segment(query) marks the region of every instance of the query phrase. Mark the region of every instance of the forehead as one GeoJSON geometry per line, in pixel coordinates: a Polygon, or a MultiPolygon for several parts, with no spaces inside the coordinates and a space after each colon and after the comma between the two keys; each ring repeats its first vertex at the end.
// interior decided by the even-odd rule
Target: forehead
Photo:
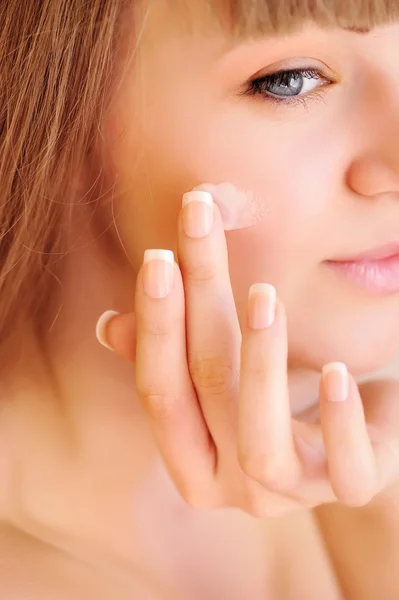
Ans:
{"type": "Polygon", "coordinates": [[[365,30],[399,20],[399,0],[393,0],[178,0],[185,5],[188,14],[194,15],[200,9],[213,17],[219,25],[226,29],[235,36],[240,37],[285,33],[291,32],[299,28],[306,22],[312,22],[322,27],[339,27],[360,30],[365,30]]]}

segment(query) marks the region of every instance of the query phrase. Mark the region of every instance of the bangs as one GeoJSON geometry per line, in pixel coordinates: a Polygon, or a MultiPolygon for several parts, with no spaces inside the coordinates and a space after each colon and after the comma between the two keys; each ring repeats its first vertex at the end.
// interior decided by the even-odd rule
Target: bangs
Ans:
{"type": "Polygon", "coordinates": [[[360,30],[365,30],[392,22],[399,19],[399,0],[207,0],[208,4],[222,25],[226,28],[226,23],[233,34],[240,37],[289,33],[299,28],[307,22],[312,22],[322,27],[329,28],[339,27],[360,30]]]}

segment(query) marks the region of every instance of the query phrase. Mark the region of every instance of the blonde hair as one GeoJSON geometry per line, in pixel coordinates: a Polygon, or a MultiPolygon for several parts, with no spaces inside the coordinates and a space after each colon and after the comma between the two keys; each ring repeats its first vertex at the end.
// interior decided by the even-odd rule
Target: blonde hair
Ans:
{"type": "MultiPolygon", "coordinates": [[[[307,22],[313,22],[322,27],[334,27],[351,28],[361,30],[385,24],[396,19],[399,15],[399,4],[397,0],[229,0],[225,3],[219,2],[220,11],[223,11],[223,4],[227,6],[223,18],[228,16],[232,31],[239,36],[274,34],[282,34],[291,32],[307,22]]],[[[214,0],[210,0],[210,4],[215,4],[214,0]]]]}
{"type": "MultiPolygon", "coordinates": [[[[64,245],[68,202],[79,202],[79,197],[73,194],[73,183],[96,144],[98,128],[108,104],[115,71],[118,34],[123,9],[143,0],[5,0],[0,3],[0,323],[0,341],[17,328],[16,323],[27,318],[39,323],[51,303],[57,263],[68,250],[64,245]]],[[[231,32],[241,35],[285,32],[308,20],[327,26],[366,27],[386,22],[398,16],[398,0],[204,0],[224,24],[231,24],[231,32]]],[[[197,3],[201,0],[184,0],[183,4],[197,3]]]]}

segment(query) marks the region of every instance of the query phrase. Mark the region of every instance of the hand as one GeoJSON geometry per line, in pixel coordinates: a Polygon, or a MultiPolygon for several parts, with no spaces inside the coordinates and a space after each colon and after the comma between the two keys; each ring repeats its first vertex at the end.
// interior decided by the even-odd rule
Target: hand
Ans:
{"type": "MultiPolygon", "coordinates": [[[[107,324],[106,335],[108,342],[117,353],[135,363],[137,392],[150,421],[155,439],[170,475],[185,501],[193,507],[238,507],[254,516],[276,516],[303,507],[314,507],[324,503],[339,501],[350,506],[364,505],[398,477],[399,469],[399,410],[397,399],[397,385],[393,382],[375,382],[362,387],[363,402],[357,384],[342,365],[327,369],[320,383],[320,425],[309,424],[291,418],[288,387],[286,318],[282,302],[275,300],[273,286],[255,286],[248,302],[246,324],[240,329],[229,277],[226,241],[220,214],[216,206],[197,201],[188,203],[180,213],[178,227],[178,264],[154,259],[144,264],[137,277],[135,313],[115,316],[107,324]]],[[[147,253],[147,258],[153,258],[155,253],[147,253]]]]}

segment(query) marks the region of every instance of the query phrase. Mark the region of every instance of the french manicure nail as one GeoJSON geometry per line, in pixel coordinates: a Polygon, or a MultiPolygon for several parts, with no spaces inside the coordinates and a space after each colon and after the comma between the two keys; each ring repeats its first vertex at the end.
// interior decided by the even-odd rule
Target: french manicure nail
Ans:
{"type": "Polygon", "coordinates": [[[213,200],[212,196],[209,192],[199,191],[192,191],[183,195],[182,205],[183,207],[183,229],[187,236],[194,238],[202,238],[206,236],[211,232],[213,225],[213,200]]]}
{"type": "Polygon", "coordinates": [[[277,295],[276,293],[276,289],[273,285],[264,283],[259,283],[252,285],[249,291],[248,308],[248,324],[249,328],[257,330],[261,329],[265,329],[269,327],[273,324],[275,318],[276,302],[277,295]]]}
{"type": "Polygon", "coordinates": [[[106,330],[109,322],[113,317],[120,314],[119,312],[112,310],[108,310],[103,313],[99,318],[96,325],[96,335],[98,342],[108,349],[114,351],[112,347],[109,344],[107,340],[106,330]]]}
{"type": "Polygon", "coordinates": [[[347,368],[344,363],[335,362],[328,364],[323,367],[322,375],[326,397],[329,402],[344,402],[349,397],[349,376],[347,368]]]}
{"type": "Polygon", "coordinates": [[[144,254],[143,281],[144,292],[150,297],[154,299],[159,299],[167,297],[171,290],[173,285],[174,275],[174,255],[172,251],[168,250],[154,249],[156,250],[146,250],[144,254]]]}

